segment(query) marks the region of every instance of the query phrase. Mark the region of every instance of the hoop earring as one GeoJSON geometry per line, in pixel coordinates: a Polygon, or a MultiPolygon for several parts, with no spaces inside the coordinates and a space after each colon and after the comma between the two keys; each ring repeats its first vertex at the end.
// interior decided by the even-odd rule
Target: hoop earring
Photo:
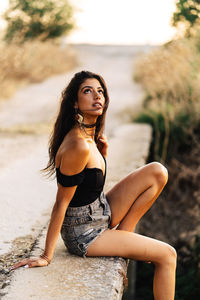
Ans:
{"type": "Polygon", "coordinates": [[[77,111],[79,111],[76,107],[75,110],[75,118],[81,126],[83,123],[83,116],[77,111]]]}
{"type": "Polygon", "coordinates": [[[83,121],[84,117],[80,114],[78,109],[76,107],[75,109],[75,118],[80,125],[82,129],[83,128],[84,130],[84,126],[86,128],[91,128],[96,127],[96,123],[97,125],[96,121],[94,124],[85,124],[83,121]]]}

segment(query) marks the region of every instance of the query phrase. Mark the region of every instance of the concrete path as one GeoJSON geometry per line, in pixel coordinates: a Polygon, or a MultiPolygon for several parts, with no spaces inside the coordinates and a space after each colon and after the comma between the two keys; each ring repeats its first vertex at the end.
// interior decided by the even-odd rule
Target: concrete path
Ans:
{"type": "MultiPolygon", "coordinates": [[[[41,177],[38,171],[46,165],[47,159],[48,126],[52,121],[57,112],[60,93],[75,72],[84,69],[97,72],[104,77],[108,85],[111,101],[107,116],[106,133],[111,140],[113,136],[116,128],[129,121],[127,111],[138,109],[141,102],[142,92],[139,86],[132,83],[132,74],[134,61],[142,51],[147,51],[148,49],[140,47],[129,46],[125,47],[107,46],[96,46],[78,45],[73,47],[79,56],[80,64],[78,68],[67,74],[57,76],[49,79],[41,84],[35,84],[27,87],[18,92],[14,98],[0,105],[0,134],[1,140],[0,155],[1,159],[0,164],[0,184],[1,188],[0,193],[0,224],[1,228],[0,237],[0,254],[4,254],[13,249],[19,239],[26,241],[31,236],[34,241],[43,226],[47,223],[52,206],[55,200],[56,186],[55,182],[49,181],[41,177]]],[[[119,174],[120,168],[116,173],[111,172],[107,180],[110,187],[117,179],[110,177],[119,174]]],[[[141,131],[142,127],[137,127],[135,134],[136,139],[141,137],[141,131]]],[[[131,165],[132,168],[139,166],[144,160],[144,156],[141,162],[131,165]]],[[[150,134],[149,129],[146,129],[148,141],[150,134]]],[[[127,143],[127,151],[133,152],[133,148],[129,148],[127,143]]],[[[124,163],[130,165],[130,161],[124,161],[124,163]]]]}

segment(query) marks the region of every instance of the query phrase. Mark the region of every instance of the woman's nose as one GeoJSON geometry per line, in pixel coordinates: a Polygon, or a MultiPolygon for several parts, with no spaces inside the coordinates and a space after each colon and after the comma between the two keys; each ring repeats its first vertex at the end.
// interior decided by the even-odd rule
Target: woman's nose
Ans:
{"type": "Polygon", "coordinates": [[[94,98],[96,99],[100,99],[101,98],[100,94],[96,91],[94,91],[94,98]]]}

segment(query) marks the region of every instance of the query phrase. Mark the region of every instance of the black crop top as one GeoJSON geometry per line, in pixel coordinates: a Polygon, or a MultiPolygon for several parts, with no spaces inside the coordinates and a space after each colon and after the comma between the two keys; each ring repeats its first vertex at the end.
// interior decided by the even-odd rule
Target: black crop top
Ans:
{"type": "Polygon", "coordinates": [[[63,186],[64,187],[69,187],[73,186],[78,185],[78,186],[72,199],[69,204],[70,207],[74,207],[83,206],[91,203],[97,199],[100,195],[103,189],[105,181],[106,175],[106,160],[103,155],[103,157],[105,162],[105,173],[103,176],[103,171],[99,168],[86,168],[86,167],[79,173],[69,176],[71,175],[65,175],[61,173],[59,168],[56,168],[56,172],[57,182],[63,186]]]}

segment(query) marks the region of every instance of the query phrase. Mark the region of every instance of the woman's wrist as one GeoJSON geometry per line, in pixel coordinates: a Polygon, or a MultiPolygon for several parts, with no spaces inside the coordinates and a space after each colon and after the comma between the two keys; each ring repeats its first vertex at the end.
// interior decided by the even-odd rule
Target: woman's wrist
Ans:
{"type": "Polygon", "coordinates": [[[47,261],[48,264],[52,263],[51,262],[51,260],[46,254],[42,253],[40,256],[40,258],[42,258],[47,261]]]}

